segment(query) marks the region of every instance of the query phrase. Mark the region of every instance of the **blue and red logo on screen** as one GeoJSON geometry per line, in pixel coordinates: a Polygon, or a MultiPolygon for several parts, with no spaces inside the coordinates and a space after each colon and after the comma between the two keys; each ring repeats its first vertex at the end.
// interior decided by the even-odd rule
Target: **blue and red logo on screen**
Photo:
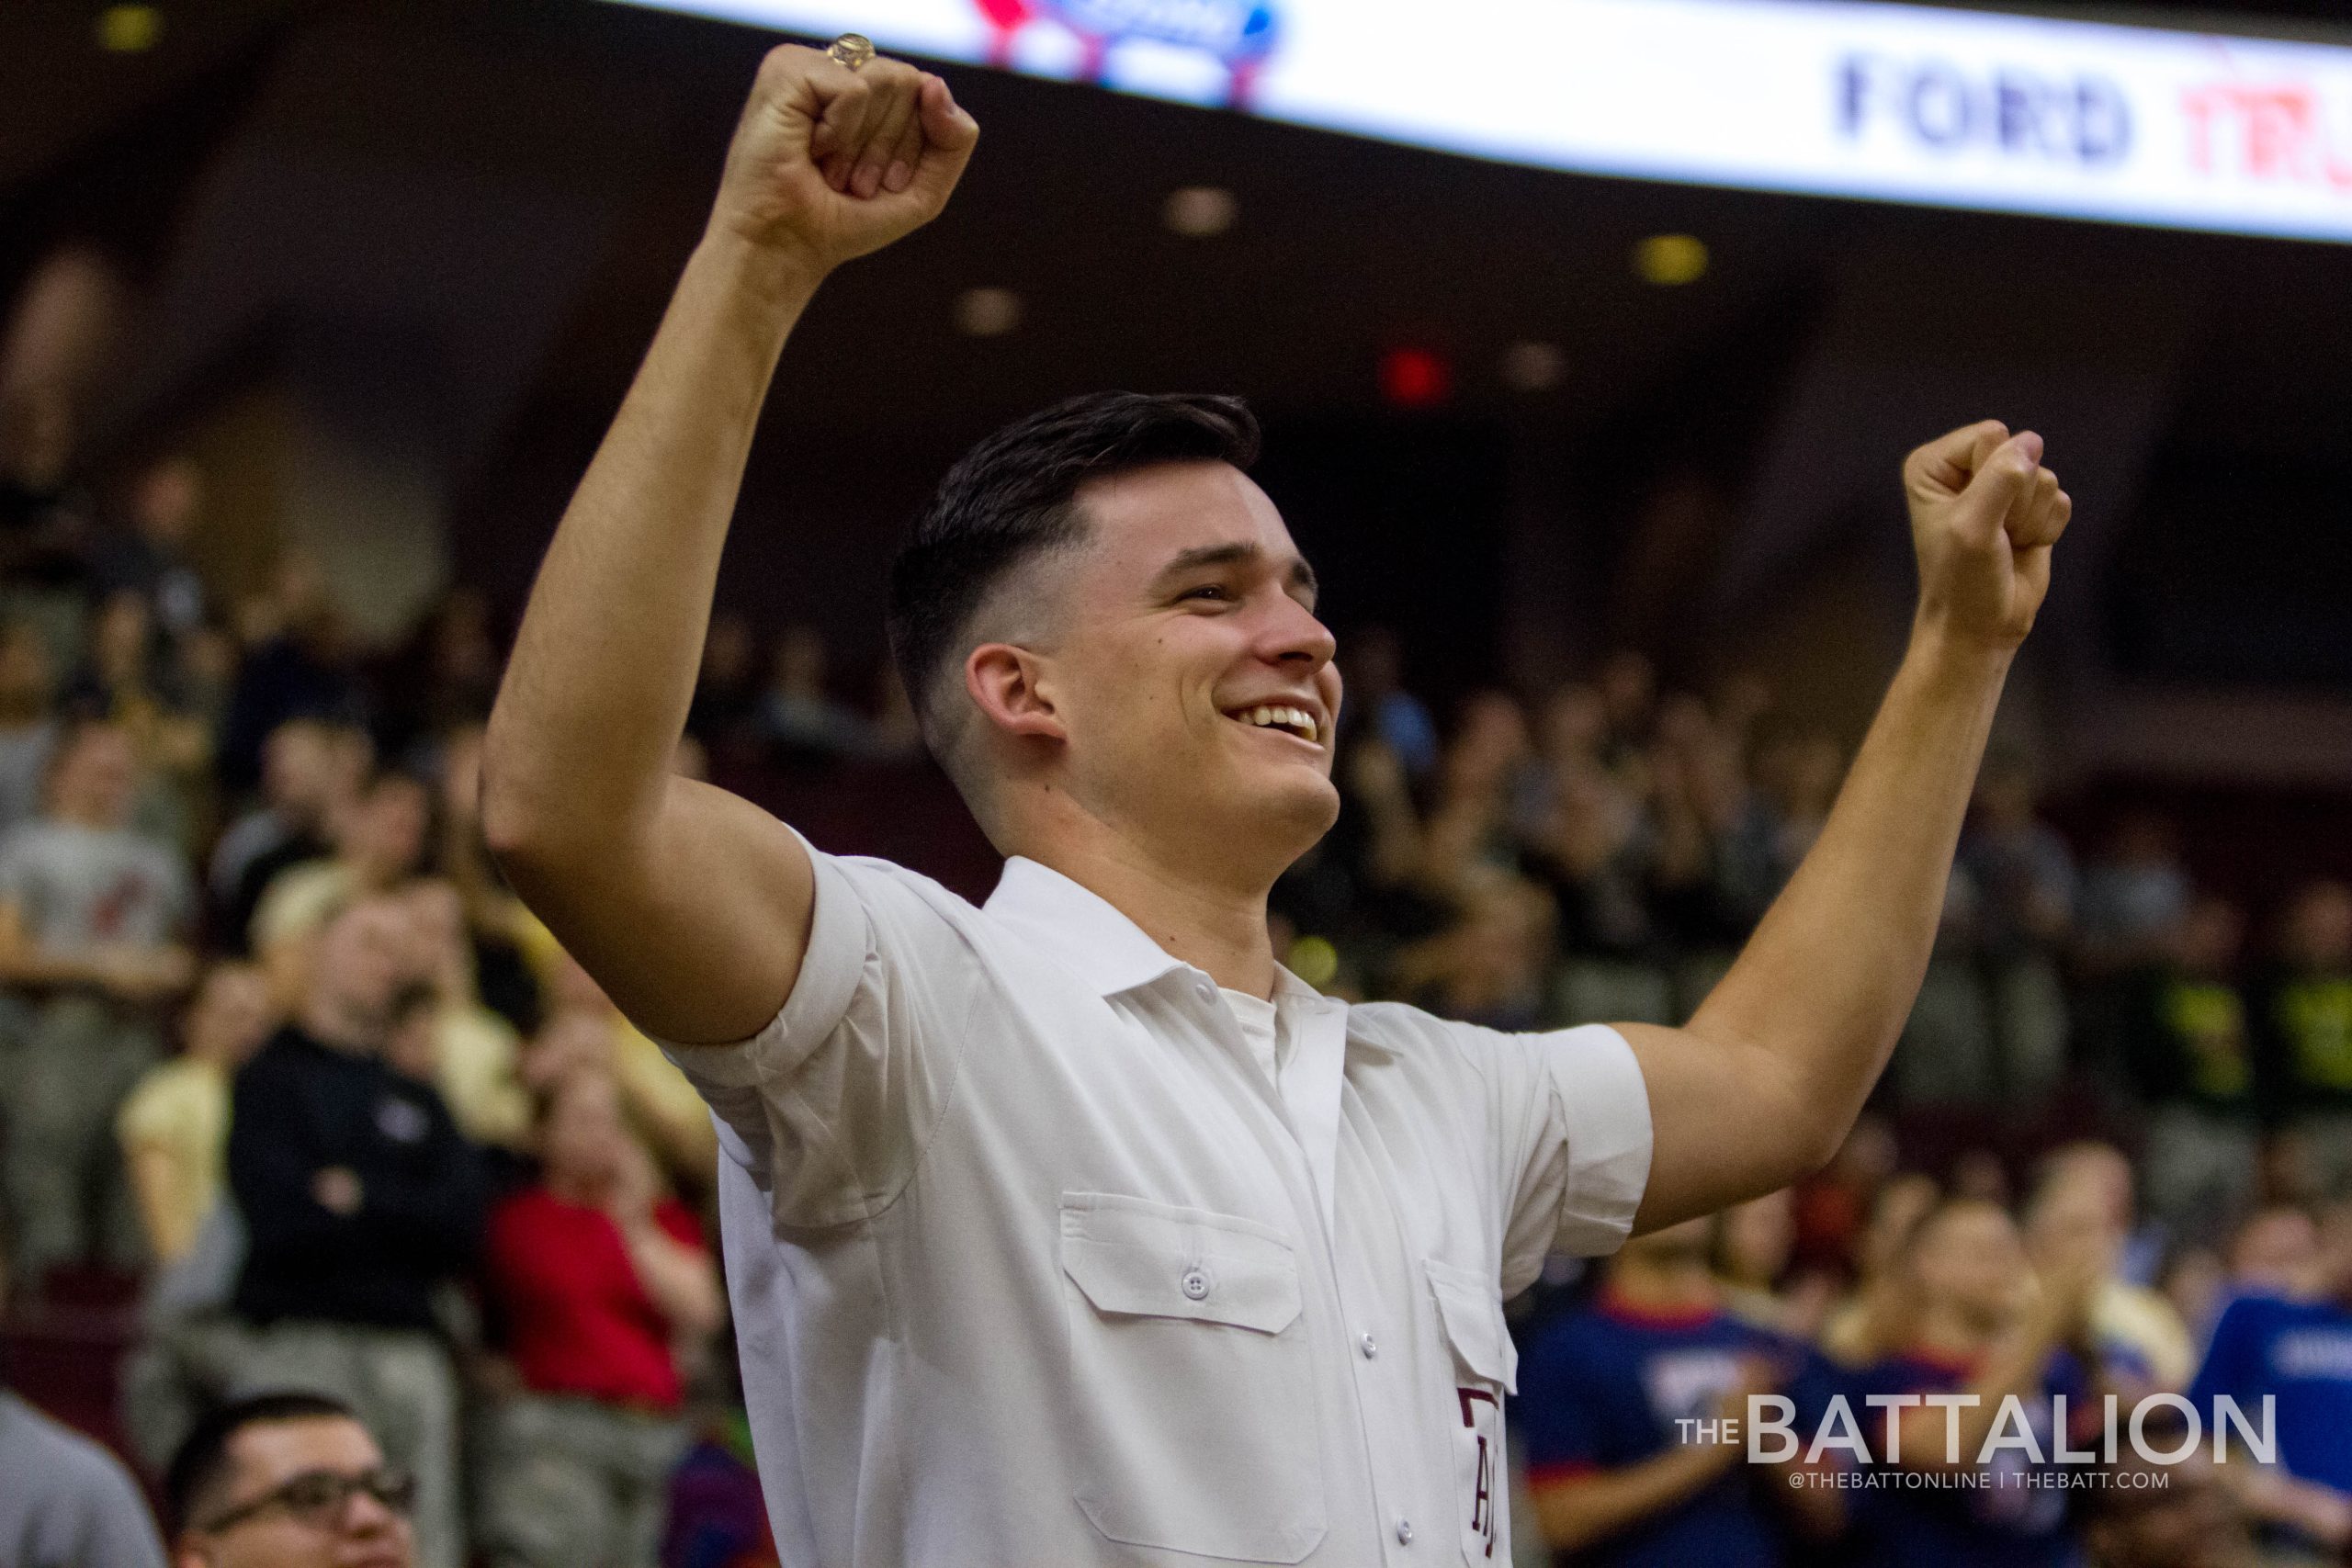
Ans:
{"type": "Polygon", "coordinates": [[[1228,103],[1245,107],[1257,78],[1277,44],[1277,9],[1266,0],[973,0],[991,29],[991,64],[1010,65],[1015,34],[1035,21],[1055,22],[1077,37],[1081,46],[1080,78],[1091,82],[1102,80],[1112,51],[1124,42],[1141,41],[1199,51],[1216,59],[1227,73],[1228,103]]]}

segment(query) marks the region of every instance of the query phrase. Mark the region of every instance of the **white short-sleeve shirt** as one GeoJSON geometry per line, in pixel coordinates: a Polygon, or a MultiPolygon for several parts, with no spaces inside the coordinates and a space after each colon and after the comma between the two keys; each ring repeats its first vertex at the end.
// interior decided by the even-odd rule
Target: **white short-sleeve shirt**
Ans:
{"type": "Polygon", "coordinates": [[[1648,1173],[1652,1136],[1645,1089],[1628,1044],[1607,1027],[1506,1035],[1392,1004],[1348,1006],[1283,975],[1275,999],[1283,1046],[1271,1077],[1211,977],[1168,954],[1106,902],[1051,869],[1016,858],[983,908],[890,863],[814,854],[817,893],[808,952],[792,998],[767,1029],[741,1045],[673,1050],[718,1116],[724,1248],[757,1460],[784,1562],[826,1568],[1075,1568],[1093,1564],[1508,1562],[1502,1402],[1515,1370],[1500,1303],[1532,1280],[1549,1251],[1606,1252],[1624,1237],[1648,1173]]]}

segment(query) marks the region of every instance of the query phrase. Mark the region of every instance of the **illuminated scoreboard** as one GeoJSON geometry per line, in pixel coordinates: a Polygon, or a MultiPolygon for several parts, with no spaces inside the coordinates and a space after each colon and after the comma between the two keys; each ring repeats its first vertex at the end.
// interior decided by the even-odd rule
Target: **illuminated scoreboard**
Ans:
{"type": "Polygon", "coordinates": [[[2352,240],[2352,47],[1912,6],[1799,0],[658,0],[660,6],[818,37],[862,30],[888,51],[999,67],[1465,154],[1590,174],[2334,241],[2352,240]]]}

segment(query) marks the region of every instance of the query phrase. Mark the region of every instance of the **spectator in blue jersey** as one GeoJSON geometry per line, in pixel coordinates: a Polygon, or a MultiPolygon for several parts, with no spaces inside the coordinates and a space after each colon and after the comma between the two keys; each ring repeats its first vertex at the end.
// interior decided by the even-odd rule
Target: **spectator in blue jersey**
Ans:
{"type": "Polygon", "coordinates": [[[2352,1546],[2352,1205],[2339,1205],[2328,1217],[2320,1240],[2319,1291],[2307,1296],[2261,1293],[2242,1295],[2222,1314],[2188,1397],[2201,1418],[2212,1425],[2216,1397],[2227,1395],[2259,1427],[2263,1399],[2275,1395],[2276,1465],[2256,1463],[2241,1449],[2224,1469],[2225,1478],[2279,1547],[2337,1560],[2352,1546]]]}
{"type": "Polygon", "coordinates": [[[1807,1353],[1795,1342],[1733,1314],[1709,1265],[1713,1219],[1700,1218],[1632,1239],[1611,1258],[1594,1302],[1539,1333],[1521,1365],[1516,1405],[1538,1520],[1547,1545],[1575,1561],[1626,1568],[1704,1563],[1713,1568],[1777,1564],[1792,1559],[1790,1527],[1804,1521],[1782,1506],[1803,1507],[1817,1495],[1789,1485],[1780,1468],[1747,1464],[1745,1442],[1704,1442],[1685,1421],[1747,1417],[1748,1394],[1774,1393],[1806,1375],[1807,1353]]]}
{"type": "Polygon", "coordinates": [[[2092,1310],[2112,1264],[2108,1251],[2088,1245],[2071,1256],[2049,1259],[2037,1279],[2016,1224],[2005,1209],[1983,1200],[1955,1199],[1938,1206],[1915,1229],[1897,1263],[1914,1296],[1909,1335],[1888,1354],[1841,1377],[1839,1391],[1869,1450],[1869,1463],[1931,1472],[1985,1472],[1983,1483],[1948,1487],[1878,1486],[1852,1493],[1860,1562],[1902,1568],[2064,1568],[2082,1561],[2070,1519],[2069,1492],[2031,1483],[2027,1472],[2041,1467],[2016,1441],[2021,1421],[2045,1463],[2055,1452],[2055,1395],[2064,1395],[2068,1444],[2079,1450],[2103,1429],[2103,1407],[2089,1375],[2092,1310]],[[1977,1395],[1974,1405],[1874,1408],[1869,1397],[1953,1393],[1977,1395]]]}

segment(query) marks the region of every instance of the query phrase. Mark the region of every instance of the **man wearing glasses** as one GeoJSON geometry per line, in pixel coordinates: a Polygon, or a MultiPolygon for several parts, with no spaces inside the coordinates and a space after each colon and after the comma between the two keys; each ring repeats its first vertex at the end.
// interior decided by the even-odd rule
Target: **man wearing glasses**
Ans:
{"type": "Polygon", "coordinates": [[[165,1478],[166,1505],[176,1529],[171,1568],[413,1568],[414,1478],[386,1461],[374,1438],[349,1408],[333,1399],[305,1392],[261,1394],[226,1405],[197,1427],[175,1455],[165,1478]]]}

